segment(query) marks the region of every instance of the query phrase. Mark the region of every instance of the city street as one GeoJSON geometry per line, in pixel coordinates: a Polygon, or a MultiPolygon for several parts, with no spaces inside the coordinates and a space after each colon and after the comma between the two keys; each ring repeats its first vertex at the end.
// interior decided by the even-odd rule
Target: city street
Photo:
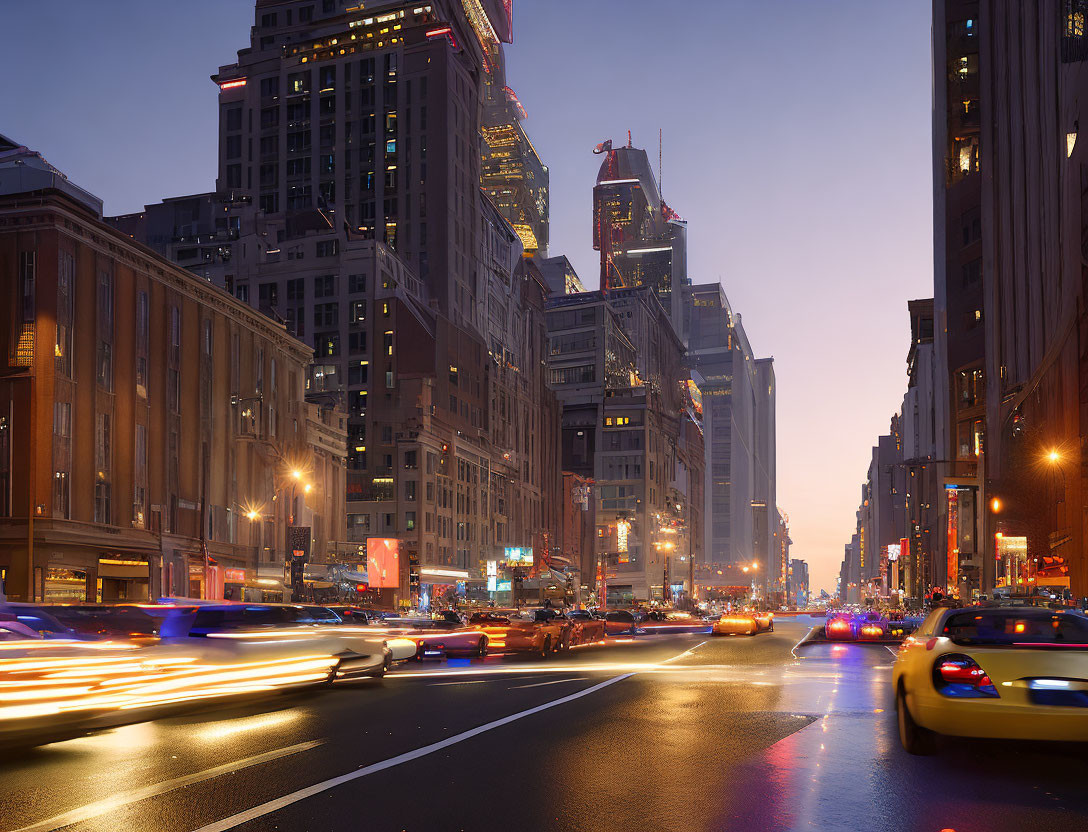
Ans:
{"type": "Polygon", "coordinates": [[[910,757],[897,744],[889,685],[892,652],[881,645],[810,645],[791,652],[813,621],[779,619],[775,632],[748,638],[689,634],[636,637],[542,661],[498,657],[401,666],[382,681],[201,710],[13,754],[1,768],[0,827],[9,830],[152,829],[173,832],[244,830],[732,829],[1001,830],[1073,829],[1088,808],[1088,760],[1080,749],[946,739],[937,757],[910,757]]]}

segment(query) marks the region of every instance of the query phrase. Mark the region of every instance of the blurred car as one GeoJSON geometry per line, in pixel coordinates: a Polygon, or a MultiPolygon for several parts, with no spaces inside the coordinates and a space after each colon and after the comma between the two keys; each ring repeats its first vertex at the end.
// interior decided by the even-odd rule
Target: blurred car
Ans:
{"type": "Polygon", "coordinates": [[[570,646],[579,646],[603,641],[607,632],[605,619],[595,616],[587,610],[571,610],[565,614],[570,624],[571,635],[570,646]]]}
{"type": "Polygon", "coordinates": [[[382,633],[370,633],[360,627],[342,626],[329,626],[327,617],[320,611],[303,605],[275,604],[220,604],[179,610],[180,614],[166,618],[162,623],[160,635],[164,640],[186,638],[226,639],[251,644],[256,641],[309,644],[317,651],[328,651],[339,659],[334,678],[360,676],[382,676],[393,660],[402,660],[415,656],[416,645],[412,642],[384,638],[382,633]]]}
{"type": "Polygon", "coordinates": [[[882,614],[875,612],[867,612],[855,617],[856,637],[859,641],[879,641],[887,638],[889,634],[889,622],[882,614]]]}
{"type": "Polygon", "coordinates": [[[605,613],[606,633],[612,635],[624,633],[634,634],[641,617],[629,610],[610,610],[605,613]]]}
{"type": "Polygon", "coordinates": [[[901,644],[892,676],[899,734],[903,747],[912,754],[932,753],[936,735],[1039,740],[1088,741],[1088,617],[1078,611],[1060,611],[1022,607],[973,607],[935,609],[915,632],[901,644]]]}
{"type": "Polygon", "coordinates": [[[42,607],[32,604],[21,602],[9,602],[0,607],[0,616],[10,615],[17,621],[35,632],[39,637],[49,639],[78,639],[82,637],[71,628],[64,624],[55,616],[42,607]]]}
{"type": "Polygon", "coordinates": [[[39,632],[16,619],[14,615],[0,613],[0,642],[15,642],[42,639],[43,637],[39,632]]]}
{"type": "Polygon", "coordinates": [[[716,636],[727,635],[754,635],[759,631],[760,627],[754,614],[746,612],[738,612],[736,613],[725,613],[712,625],[711,634],[716,636]]]}
{"type": "Polygon", "coordinates": [[[454,657],[484,657],[488,654],[489,641],[487,636],[461,622],[457,619],[412,617],[389,617],[375,626],[380,630],[415,643],[417,648],[414,658],[418,660],[431,658],[454,657]]]}
{"type": "Polygon", "coordinates": [[[490,647],[507,652],[530,652],[545,658],[570,644],[564,640],[569,636],[569,622],[560,616],[539,616],[535,613],[529,613],[516,610],[488,610],[475,613],[469,618],[468,626],[487,635],[490,647]]]}
{"type": "Polygon", "coordinates": [[[774,627],[773,623],[774,617],[774,613],[770,611],[758,611],[753,614],[757,624],[759,631],[766,631],[773,632],[774,627]]]}
{"type": "Polygon", "coordinates": [[[836,612],[828,616],[825,625],[825,635],[828,640],[851,641],[855,639],[857,634],[856,620],[850,613],[836,612]]]}

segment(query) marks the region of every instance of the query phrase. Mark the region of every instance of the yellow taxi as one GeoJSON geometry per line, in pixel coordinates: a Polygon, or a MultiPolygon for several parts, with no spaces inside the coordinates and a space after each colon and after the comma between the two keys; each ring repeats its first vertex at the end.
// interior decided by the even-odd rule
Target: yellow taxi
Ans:
{"type": "Polygon", "coordinates": [[[1088,741],[1088,617],[1079,611],[1007,606],[993,607],[940,608],[933,611],[914,634],[906,638],[899,650],[892,674],[900,741],[911,754],[933,753],[937,734],[971,737],[1044,740],[1088,741]]]}

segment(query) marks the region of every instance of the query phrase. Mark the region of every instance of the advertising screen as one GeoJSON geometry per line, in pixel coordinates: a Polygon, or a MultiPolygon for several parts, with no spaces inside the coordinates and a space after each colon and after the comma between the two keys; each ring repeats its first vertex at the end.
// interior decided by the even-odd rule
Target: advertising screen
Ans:
{"type": "Polygon", "coordinates": [[[531,547],[505,547],[505,560],[508,564],[517,565],[531,565],[534,563],[533,550],[531,547]]]}
{"type": "Polygon", "coordinates": [[[367,566],[368,582],[371,588],[394,588],[399,587],[400,568],[399,563],[399,540],[383,538],[367,538],[367,566]]]}

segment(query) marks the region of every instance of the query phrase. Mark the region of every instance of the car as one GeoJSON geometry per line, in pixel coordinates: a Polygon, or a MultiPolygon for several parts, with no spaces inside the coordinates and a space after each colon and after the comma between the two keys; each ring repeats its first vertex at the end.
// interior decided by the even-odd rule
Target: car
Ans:
{"type": "Polygon", "coordinates": [[[594,615],[586,610],[572,610],[566,613],[566,617],[570,623],[571,627],[570,645],[573,647],[586,645],[603,641],[607,633],[605,620],[594,615]]]}
{"type": "Polygon", "coordinates": [[[762,611],[754,613],[754,615],[759,631],[764,631],[773,632],[774,628],[773,619],[774,621],[774,613],[770,611],[762,611]]]}
{"type": "Polygon", "coordinates": [[[488,636],[454,618],[397,617],[384,619],[378,627],[382,631],[413,642],[418,646],[414,658],[418,660],[448,657],[486,657],[489,647],[488,636]]]}
{"type": "Polygon", "coordinates": [[[879,641],[887,638],[889,634],[889,622],[883,615],[877,612],[867,612],[856,616],[855,626],[857,641],[879,641]]]}
{"type": "Polygon", "coordinates": [[[468,621],[469,627],[487,635],[490,646],[500,651],[533,653],[543,658],[569,647],[569,622],[560,615],[536,615],[541,611],[527,612],[516,610],[487,610],[474,613],[468,621]]]}
{"type": "Polygon", "coordinates": [[[642,618],[635,613],[629,610],[610,610],[605,613],[606,631],[609,635],[625,633],[633,634],[642,618]]]}
{"type": "Polygon", "coordinates": [[[724,613],[712,626],[711,634],[715,636],[728,635],[755,635],[760,630],[755,614],[747,612],[724,613]]]}
{"type": "Polygon", "coordinates": [[[827,640],[842,641],[853,641],[857,635],[857,623],[855,618],[852,614],[844,612],[829,613],[824,627],[827,640]]]}
{"type": "Polygon", "coordinates": [[[1088,616],[1079,611],[1006,606],[1001,607],[936,608],[900,647],[892,673],[899,738],[904,749],[913,754],[933,753],[937,735],[1010,739],[1088,741],[1088,616]]]}
{"type": "Polygon", "coordinates": [[[181,614],[168,617],[163,621],[159,634],[164,641],[193,638],[253,643],[260,641],[285,644],[300,642],[313,645],[314,650],[327,651],[338,658],[333,679],[351,678],[358,676],[382,676],[394,660],[410,658],[415,655],[416,645],[410,642],[403,643],[399,654],[390,643],[397,641],[359,627],[313,622],[329,620],[319,611],[303,605],[277,604],[218,604],[178,610],[181,614]]]}

